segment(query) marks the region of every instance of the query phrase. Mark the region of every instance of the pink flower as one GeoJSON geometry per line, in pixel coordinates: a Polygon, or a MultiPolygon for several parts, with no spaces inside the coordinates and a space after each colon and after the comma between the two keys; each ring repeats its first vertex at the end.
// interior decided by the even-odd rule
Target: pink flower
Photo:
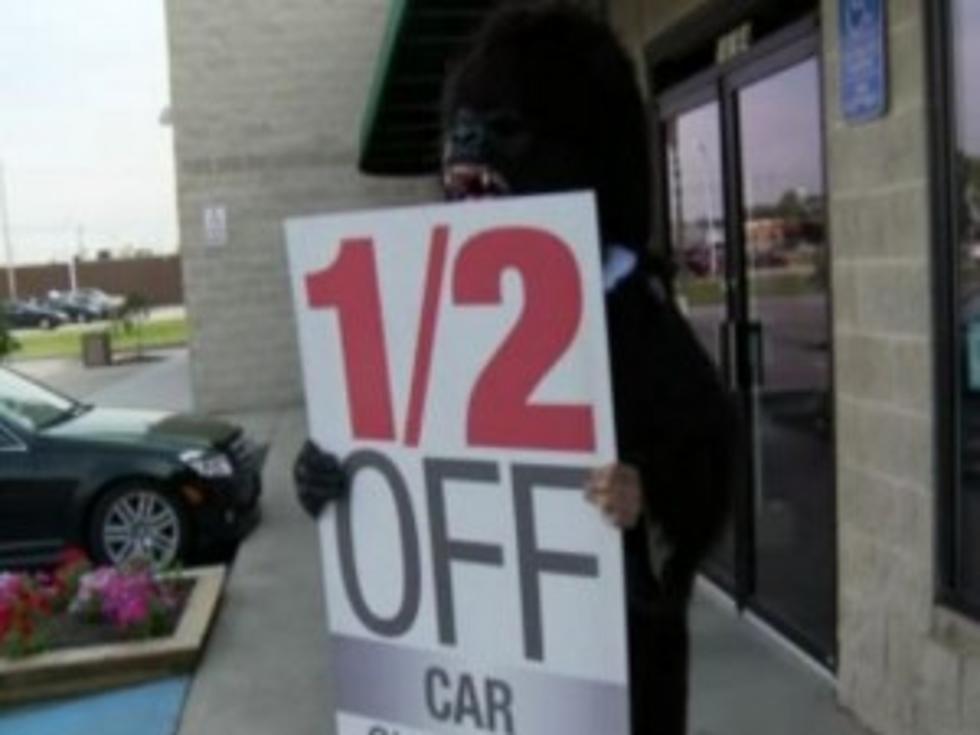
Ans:
{"type": "Polygon", "coordinates": [[[94,615],[120,628],[126,629],[150,624],[153,617],[176,606],[176,601],[164,585],[158,584],[148,569],[125,569],[101,568],[85,574],[79,580],[78,589],[69,609],[76,614],[94,615]]]}
{"type": "Polygon", "coordinates": [[[94,570],[85,574],[79,579],[78,588],[74,598],[69,605],[70,612],[78,614],[95,613],[101,606],[105,591],[111,584],[113,577],[117,573],[114,569],[107,567],[94,570]]]}
{"type": "Polygon", "coordinates": [[[141,625],[146,622],[150,614],[150,605],[147,597],[137,595],[133,595],[125,598],[120,602],[114,611],[114,621],[117,626],[124,628],[141,625]]]}
{"type": "Polygon", "coordinates": [[[4,641],[13,624],[13,608],[7,603],[0,600],[0,643],[1,645],[4,641]]]}
{"type": "Polygon", "coordinates": [[[12,573],[0,573],[0,603],[6,603],[10,604],[20,596],[23,585],[23,579],[21,575],[12,573]]]}

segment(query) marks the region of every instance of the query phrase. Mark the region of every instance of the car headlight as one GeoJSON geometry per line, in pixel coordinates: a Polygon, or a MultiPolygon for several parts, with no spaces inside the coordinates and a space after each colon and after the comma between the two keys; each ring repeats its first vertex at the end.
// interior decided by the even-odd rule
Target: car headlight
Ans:
{"type": "Polygon", "coordinates": [[[234,467],[226,455],[216,452],[205,452],[196,450],[183,453],[180,457],[181,461],[202,477],[211,478],[220,478],[229,477],[234,474],[234,467]]]}

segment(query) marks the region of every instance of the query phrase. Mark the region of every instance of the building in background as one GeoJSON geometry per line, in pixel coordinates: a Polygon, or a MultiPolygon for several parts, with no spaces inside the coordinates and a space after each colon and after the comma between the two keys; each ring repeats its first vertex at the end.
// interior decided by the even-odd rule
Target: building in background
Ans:
{"type": "MultiPolygon", "coordinates": [[[[609,0],[598,4],[633,53],[648,96],[657,188],[656,246],[669,249],[681,267],[676,289],[750,423],[745,485],[731,529],[705,572],[749,613],[835,678],[841,702],[877,732],[897,735],[962,734],[980,732],[980,127],[980,94],[970,82],[980,74],[980,3],[970,0],[609,0]]],[[[193,337],[193,383],[200,408],[224,410],[298,402],[300,385],[281,223],[285,217],[432,199],[439,151],[437,101],[447,61],[495,2],[430,0],[169,0],[169,23],[183,265],[193,337]]]]}
{"type": "MultiPolygon", "coordinates": [[[[150,254],[127,258],[100,258],[63,264],[23,265],[16,268],[17,297],[21,299],[46,299],[52,291],[68,291],[80,288],[95,288],[111,294],[122,295],[139,294],[152,306],[172,306],[183,304],[182,268],[179,256],[158,256],[150,254]]],[[[0,267],[0,303],[10,298],[6,267],[0,267]]]]}

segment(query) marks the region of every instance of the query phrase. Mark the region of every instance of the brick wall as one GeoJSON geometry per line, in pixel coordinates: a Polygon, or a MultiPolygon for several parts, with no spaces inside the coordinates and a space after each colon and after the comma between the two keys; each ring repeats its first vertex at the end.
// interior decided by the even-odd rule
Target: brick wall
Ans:
{"type": "MultiPolygon", "coordinates": [[[[178,256],[167,257],[83,262],[78,264],[76,272],[77,283],[80,288],[98,288],[108,293],[122,295],[138,293],[146,297],[152,305],[170,305],[183,303],[183,286],[180,260],[178,256]]],[[[17,293],[20,298],[42,297],[52,290],[67,290],[72,286],[68,264],[52,264],[17,268],[17,293]]],[[[8,286],[6,268],[0,268],[0,300],[8,299],[8,286]]]]}
{"type": "Polygon", "coordinates": [[[196,403],[205,410],[233,410],[295,404],[302,396],[282,228],[283,220],[298,215],[372,207],[434,198],[432,181],[367,179],[356,172],[356,150],[361,121],[390,2],[377,0],[167,0],[180,226],[185,289],[192,332],[192,379],[196,403]],[[228,243],[221,248],[204,246],[203,211],[207,205],[224,205],[228,215],[228,243]]]}

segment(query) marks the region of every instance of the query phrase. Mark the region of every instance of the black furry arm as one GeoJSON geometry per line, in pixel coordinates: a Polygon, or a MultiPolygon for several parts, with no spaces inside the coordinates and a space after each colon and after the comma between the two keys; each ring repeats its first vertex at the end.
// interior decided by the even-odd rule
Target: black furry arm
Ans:
{"type": "Polygon", "coordinates": [[[314,442],[307,439],[294,462],[293,473],[298,502],[311,517],[316,519],[328,503],[341,499],[346,496],[348,489],[347,477],[340,462],[336,456],[319,448],[314,442]]]}

